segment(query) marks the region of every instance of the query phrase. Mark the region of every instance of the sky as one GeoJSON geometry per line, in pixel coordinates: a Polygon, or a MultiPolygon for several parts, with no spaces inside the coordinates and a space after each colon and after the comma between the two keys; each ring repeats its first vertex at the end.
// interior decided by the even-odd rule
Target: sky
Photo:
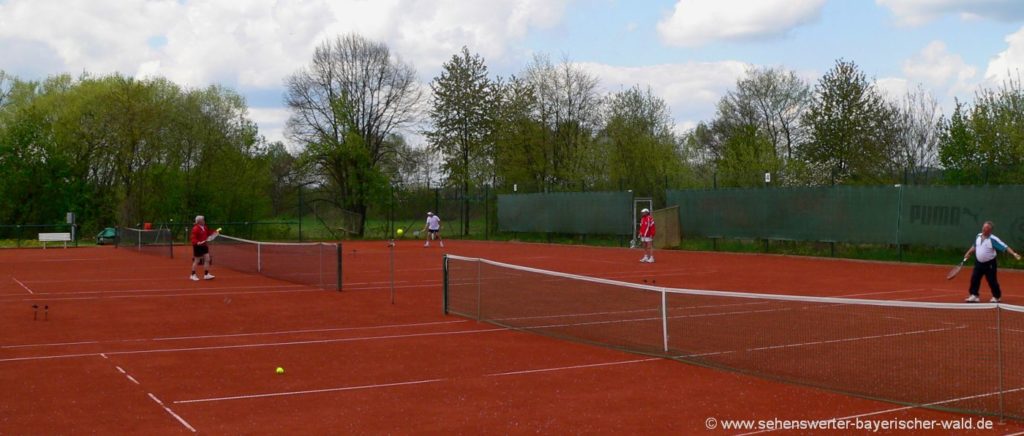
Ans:
{"type": "MultiPolygon", "coordinates": [[[[267,140],[288,142],[283,128],[289,113],[284,104],[284,79],[310,63],[314,49],[326,40],[352,32],[387,44],[397,58],[414,66],[423,84],[428,84],[463,46],[483,57],[492,75],[505,77],[522,72],[537,53],[556,61],[569,60],[598,78],[603,91],[614,92],[637,85],[649,88],[668,103],[679,134],[715,116],[715,105],[751,67],[782,67],[814,83],[840,59],[854,62],[894,100],[919,86],[933,95],[947,115],[957,99],[970,102],[978,89],[995,89],[1024,68],[1024,1],[1020,0],[329,0],[0,0],[0,70],[24,80],[41,80],[60,73],[103,75],[114,73],[141,78],[161,76],[192,89],[217,84],[234,89],[246,98],[251,116],[267,140]]],[[[423,138],[412,133],[414,145],[423,138]]]]}

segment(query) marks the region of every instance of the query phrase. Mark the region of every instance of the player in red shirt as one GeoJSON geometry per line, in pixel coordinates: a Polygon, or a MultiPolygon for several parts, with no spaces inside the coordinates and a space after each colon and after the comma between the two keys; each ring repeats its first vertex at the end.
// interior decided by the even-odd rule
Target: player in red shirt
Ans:
{"type": "Polygon", "coordinates": [[[645,208],[641,210],[642,216],[639,227],[638,236],[643,245],[645,254],[643,258],[639,261],[645,263],[654,263],[653,250],[653,239],[655,235],[655,222],[648,209],[645,208]]]}
{"type": "Polygon", "coordinates": [[[216,277],[209,273],[211,259],[207,242],[208,237],[213,233],[207,229],[204,216],[200,215],[195,218],[195,224],[192,229],[190,235],[190,239],[193,250],[193,259],[190,279],[194,281],[200,280],[196,273],[196,266],[201,262],[203,263],[205,272],[203,279],[210,280],[216,277]]]}

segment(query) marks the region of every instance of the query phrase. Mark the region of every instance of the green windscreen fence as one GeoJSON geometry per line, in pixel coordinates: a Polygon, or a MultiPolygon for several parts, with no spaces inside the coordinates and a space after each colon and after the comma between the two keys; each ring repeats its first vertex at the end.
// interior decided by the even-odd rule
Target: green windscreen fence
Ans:
{"type": "Polygon", "coordinates": [[[620,235],[632,233],[632,209],[633,195],[629,192],[574,192],[566,193],[511,194],[498,196],[498,216],[499,230],[506,232],[525,232],[620,235]]]}
{"type": "Polygon", "coordinates": [[[984,221],[994,221],[996,234],[1012,245],[1024,247],[1024,186],[909,186],[855,187],[843,186],[806,188],[691,190],[667,192],[668,206],[680,205],[680,223],[683,235],[722,238],[777,239],[788,240],[894,244],[913,244],[943,247],[967,247],[984,221]]]}

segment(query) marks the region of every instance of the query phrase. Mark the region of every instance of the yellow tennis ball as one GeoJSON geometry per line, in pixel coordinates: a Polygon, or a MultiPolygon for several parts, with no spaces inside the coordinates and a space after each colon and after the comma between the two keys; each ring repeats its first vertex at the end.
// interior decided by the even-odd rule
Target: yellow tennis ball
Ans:
{"type": "Polygon", "coordinates": [[[397,237],[398,236],[402,236],[404,232],[403,229],[400,228],[396,230],[397,237]]]}
{"type": "Polygon", "coordinates": [[[217,233],[220,233],[222,229],[223,228],[218,227],[216,230],[217,233]]]}
{"type": "Polygon", "coordinates": [[[276,369],[276,373],[279,374],[284,374],[285,372],[284,368],[282,367],[277,367],[276,369]]]}

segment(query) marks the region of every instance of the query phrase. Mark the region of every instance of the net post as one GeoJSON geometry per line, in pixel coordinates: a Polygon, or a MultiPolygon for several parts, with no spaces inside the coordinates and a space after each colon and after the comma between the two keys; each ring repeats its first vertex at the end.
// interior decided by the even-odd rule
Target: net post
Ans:
{"type": "Polygon", "coordinates": [[[343,282],[342,279],[342,245],[340,242],[335,244],[336,260],[337,281],[336,286],[336,291],[341,291],[343,282]]]}
{"type": "Polygon", "coordinates": [[[667,356],[669,350],[668,345],[669,338],[668,334],[667,311],[667,293],[663,288],[661,291],[661,313],[662,321],[663,343],[663,350],[667,356]]]}
{"type": "Polygon", "coordinates": [[[257,250],[257,272],[262,272],[262,254],[261,252],[262,246],[261,242],[256,244],[257,250]]]}
{"type": "Polygon", "coordinates": [[[482,318],[482,295],[481,272],[481,268],[482,261],[479,259],[476,260],[477,266],[477,275],[476,279],[477,289],[477,314],[476,318],[479,322],[482,318]]]}
{"type": "Polygon", "coordinates": [[[443,314],[448,315],[449,313],[448,309],[449,307],[449,267],[448,263],[449,261],[448,256],[446,253],[443,257],[443,267],[442,265],[443,273],[443,314]]]}

